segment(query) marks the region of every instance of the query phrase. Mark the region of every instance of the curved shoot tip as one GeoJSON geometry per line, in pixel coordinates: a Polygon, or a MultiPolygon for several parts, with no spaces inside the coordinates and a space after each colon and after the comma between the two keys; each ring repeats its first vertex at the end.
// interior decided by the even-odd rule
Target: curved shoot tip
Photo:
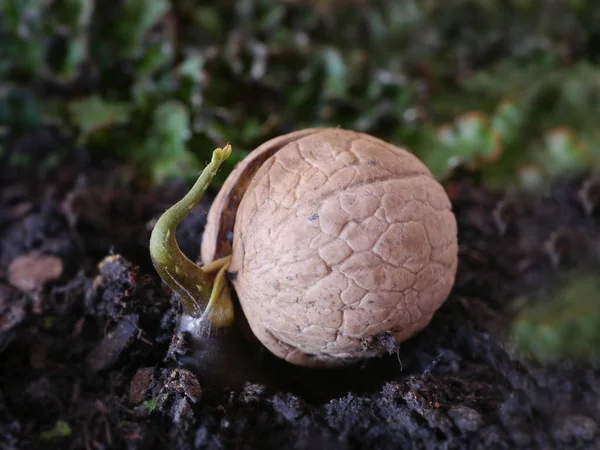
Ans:
{"type": "Polygon", "coordinates": [[[158,220],[152,231],[150,242],[150,253],[153,265],[164,282],[180,296],[185,313],[195,317],[200,317],[204,312],[211,297],[214,276],[208,274],[190,260],[181,252],[175,237],[175,231],[179,223],[200,200],[203,196],[217,172],[220,166],[231,154],[231,145],[227,144],[224,148],[214,149],[211,161],[202,172],[190,191],[178,202],[166,211],[158,220]]]}
{"type": "Polygon", "coordinates": [[[223,162],[231,155],[232,149],[231,145],[228,143],[222,148],[218,148],[213,151],[213,162],[216,158],[218,160],[218,164],[221,164],[223,162]]]}

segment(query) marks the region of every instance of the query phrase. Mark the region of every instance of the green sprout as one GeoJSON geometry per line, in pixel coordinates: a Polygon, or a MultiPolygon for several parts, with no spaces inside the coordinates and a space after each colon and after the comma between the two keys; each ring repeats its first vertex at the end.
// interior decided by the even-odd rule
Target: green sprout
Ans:
{"type": "Polygon", "coordinates": [[[146,409],[147,411],[151,413],[157,408],[159,399],[159,397],[143,401],[140,405],[146,409]]]}
{"type": "Polygon", "coordinates": [[[45,431],[40,434],[40,438],[45,441],[51,441],[70,436],[72,434],[72,430],[68,422],[61,420],[57,420],[53,428],[49,430],[45,431]]]}
{"type": "Polygon", "coordinates": [[[211,161],[202,172],[190,191],[177,203],[166,211],[158,220],[152,232],[150,242],[150,255],[155,268],[162,279],[180,297],[185,314],[205,320],[212,327],[217,328],[230,327],[233,321],[233,305],[230,292],[225,279],[225,274],[230,262],[230,255],[215,261],[202,267],[198,266],[185,256],[178,246],[175,235],[176,227],[202,197],[216,174],[220,166],[231,154],[231,147],[228,143],[224,148],[218,148],[214,150],[211,161]]]}

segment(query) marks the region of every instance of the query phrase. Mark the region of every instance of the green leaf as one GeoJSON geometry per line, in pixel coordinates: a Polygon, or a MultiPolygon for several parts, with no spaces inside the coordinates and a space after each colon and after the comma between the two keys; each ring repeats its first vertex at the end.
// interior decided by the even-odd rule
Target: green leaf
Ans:
{"type": "Polygon", "coordinates": [[[538,300],[535,305],[526,308],[518,314],[512,328],[512,338],[519,349],[534,356],[544,362],[554,362],[566,357],[587,359],[600,356],[600,308],[597,302],[598,292],[600,292],[600,278],[595,274],[583,274],[566,281],[551,297],[538,300]]]}
{"type": "Polygon", "coordinates": [[[469,165],[475,169],[482,160],[489,161],[496,159],[501,150],[501,142],[490,125],[489,119],[484,115],[478,112],[471,112],[458,117],[453,124],[446,125],[438,129],[436,136],[436,142],[430,144],[430,150],[426,151],[424,157],[425,161],[436,176],[443,177],[449,171],[460,166],[469,165]]]}
{"type": "Polygon", "coordinates": [[[163,40],[148,47],[145,51],[141,61],[138,67],[138,75],[141,77],[150,76],[159,70],[168,67],[172,62],[174,58],[174,49],[172,43],[166,40],[163,40]]]}
{"type": "Polygon", "coordinates": [[[117,40],[120,44],[118,51],[124,56],[130,58],[139,57],[143,50],[143,38],[170,9],[171,7],[169,0],[155,0],[151,1],[143,0],[125,0],[122,7],[123,9],[118,21],[115,25],[115,31],[117,40]]]}
{"type": "Polygon", "coordinates": [[[63,26],[67,27],[72,32],[77,32],[83,30],[84,27],[88,26],[91,18],[94,7],[94,0],[64,0],[53,5],[54,9],[53,14],[54,19],[63,26]]]}
{"type": "Polygon", "coordinates": [[[143,401],[140,405],[141,406],[147,409],[149,412],[153,412],[156,408],[158,404],[158,397],[156,398],[143,401]]]}
{"type": "Polygon", "coordinates": [[[68,107],[72,123],[79,129],[83,137],[90,133],[100,129],[109,127],[115,124],[125,124],[130,120],[131,112],[131,106],[127,103],[107,100],[95,95],[87,98],[71,102],[68,107]]]}
{"type": "Polygon", "coordinates": [[[513,145],[518,141],[521,136],[520,134],[525,123],[525,114],[521,105],[511,102],[504,101],[500,104],[491,119],[490,127],[498,134],[503,146],[508,146],[513,145]]]}
{"type": "Polygon", "coordinates": [[[205,59],[203,55],[199,53],[190,53],[177,68],[178,73],[182,78],[189,79],[197,81],[201,75],[201,72],[203,68],[205,63],[205,59]]]}
{"type": "Polygon", "coordinates": [[[72,430],[68,422],[61,420],[57,420],[53,428],[49,430],[45,431],[40,434],[40,438],[45,441],[51,441],[70,436],[72,434],[72,430]]]}
{"type": "Polygon", "coordinates": [[[155,182],[161,182],[168,178],[184,176],[185,174],[198,169],[198,164],[193,154],[187,150],[186,145],[192,134],[191,129],[191,119],[188,110],[184,104],[175,100],[169,100],[159,105],[154,112],[152,128],[149,135],[141,146],[133,149],[134,153],[133,158],[148,167],[155,182]]]}
{"type": "Polygon", "coordinates": [[[10,89],[5,92],[0,92],[0,126],[7,126],[12,127],[13,131],[24,132],[35,128],[40,125],[42,117],[42,108],[39,101],[30,91],[19,89],[10,89]]]}
{"type": "Polygon", "coordinates": [[[67,43],[67,47],[60,66],[59,71],[60,76],[68,80],[72,79],[77,75],[80,64],[84,62],[87,54],[86,46],[86,42],[84,38],[80,38],[76,39],[73,39],[67,43]]]}
{"type": "Polygon", "coordinates": [[[200,6],[194,9],[194,18],[197,25],[215,37],[219,37],[223,33],[222,19],[215,6],[200,6]]]}
{"type": "Polygon", "coordinates": [[[166,141],[173,142],[183,145],[184,142],[188,140],[191,134],[190,123],[190,116],[188,110],[184,104],[175,100],[170,100],[159,105],[154,114],[154,126],[152,131],[153,135],[166,141]]]}
{"type": "MultiPolygon", "coordinates": [[[[44,0],[3,0],[0,4],[0,11],[8,27],[15,31],[20,27],[27,27],[40,21],[43,13],[44,0]]],[[[30,30],[22,30],[22,33],[26,33],[30,30]]]]}
{"type": "Polygon", "coordinates": [[[322,54],[325,71],[325,92],[332,97],[343,97],[347,90],[347,79],[348,75],[345,63],[339,50],[332,48],[327,48],[322,54]]]}
{"type": "Polygon", "coordinates": [[[584,151],[575,134],[570,129],[555,129],[546,134],[544,138],[544,143],[543,152],[540,157],[541,161],[548,173],[555,175],[581,170],[583,170],[586,166],[585,162],[584,151]]]}

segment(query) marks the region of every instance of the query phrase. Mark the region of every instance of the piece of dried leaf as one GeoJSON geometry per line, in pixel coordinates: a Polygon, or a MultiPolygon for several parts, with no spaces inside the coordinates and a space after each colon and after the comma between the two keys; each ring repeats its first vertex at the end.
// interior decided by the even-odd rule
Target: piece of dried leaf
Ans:
{"type": "Polygon", "coordinates": [[[42,254],[38,252],[33,252],[28,254],[17,257],[9,266],[7,275],[8,281],[11,285],[26,293],[32,293],[37,291],[49,282],[59,279],[63,272],[63,263],[61,259],[55,256],[42,254]]]}

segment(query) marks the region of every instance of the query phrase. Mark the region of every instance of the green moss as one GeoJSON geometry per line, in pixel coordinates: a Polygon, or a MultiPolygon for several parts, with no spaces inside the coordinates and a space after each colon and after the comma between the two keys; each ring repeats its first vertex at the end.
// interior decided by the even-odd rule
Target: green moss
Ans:
{"type": "Polygon", "coordinates": [[[553,295],[537,302],[521,311],[515,319],[512,331],[512,339],[521,350],[534,356],[544,362],[555,362],[564,358],[587,359],[600,357],[600,307],[597,300],[600,289],[600,278],[595,274],[586,274],[568,280],[564,285],[559,287],[553,295]]]}

